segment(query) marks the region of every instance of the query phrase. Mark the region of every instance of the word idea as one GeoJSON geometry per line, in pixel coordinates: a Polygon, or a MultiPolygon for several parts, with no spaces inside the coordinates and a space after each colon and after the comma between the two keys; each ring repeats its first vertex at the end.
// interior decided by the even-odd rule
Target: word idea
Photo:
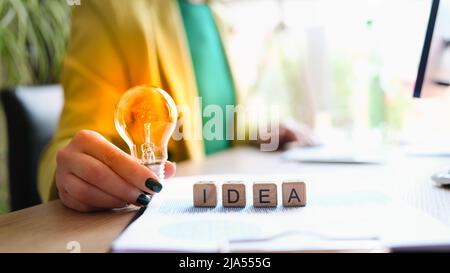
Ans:
{"type": "MultiPolygon", "coordinates": [[[[260,182],[254,182],[252,187],[253,199],[253,206],[258,208],[267,207],[278,207],[278,198],[277,183],[268,181],[262,181],[260,182]]],[[[301,207],[306,206],[306,186],[304,182],[295,180],[282,181],[281,189],[282,205],[285,207],[301,207]]],[[[246,184],[242,181],[229,181],[221,185],[222,197],[222,206],[224,207],[241,208],[246,206],[246,184]]],[[[214,181],[199,181],[193,185],[193,197],[194,207],[216,207],[218,202],[218,188],[214,181]]]]}

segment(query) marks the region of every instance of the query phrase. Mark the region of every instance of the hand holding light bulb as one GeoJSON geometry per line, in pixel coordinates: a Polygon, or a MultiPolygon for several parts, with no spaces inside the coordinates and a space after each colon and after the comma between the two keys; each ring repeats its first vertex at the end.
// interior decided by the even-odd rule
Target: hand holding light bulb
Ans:
{"type": "MultiPolygon", "coordinates": [[[[81,130],[73,137],[69,144],[60,150],[57,155],[57,165],[55,177],[56,185],[60,199],[67,207],[84,212],[124,207],[131,203],[140,206],[146,206],[151,200],[150,196],[158,192],[162,189],[161,181],[164,173],[166,178],[175,175],[175,165],[167,161],[167,142],[175,125],[171,123],[176,121],[176,112],[170,112],[170,118],[161,120],[153,118],[161,117],[161,113],[145,117],[152,117],[150,124],[128,132],[133,126],[142,123],[135,123],[133,117],[130,124],[123,123],[127,126],[121,134],[125,132],[130,139],[126,140],[129,146],[131,139],[136,150],[131,149],[132,157],[111,143],[99,133],[89,130],[81,130]],[[158,170],[156,174],[152,169],[158,170]]],[[[146,95],[142,101],[149,102],[155,111],[159,111],[158,107],[164,106],[166,98],[170,99],[169,105],[173,106],[171,98],[163,91],[159,91],[163,98],[157,96],[154,105],[146,95]]],[[[117,111],[122,111],[123,117],[130,117],[125,113],[137,113],[133,110],[129,112],[125,109],[119,107],[122,103],[118,103],[117,111]]],[[[147,105],[140,108],[131,108],[146,110],[147,105]]],[[[123,98],[132,98],[135,96],[127,97],[128,91],[123,98]]],[[[116,114],[116,118],[121,116],[120,112],[116,114]]],[[[151,87],[142,87],[146,90],[151,87]]],[[[125,100],[129,102],[134,100],[125,100]]]]}

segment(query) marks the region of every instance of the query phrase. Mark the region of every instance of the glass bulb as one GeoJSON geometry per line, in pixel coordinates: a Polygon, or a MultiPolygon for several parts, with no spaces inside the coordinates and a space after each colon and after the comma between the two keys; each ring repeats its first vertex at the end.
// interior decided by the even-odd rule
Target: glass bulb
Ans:
{"type": "Polygon", "coordinates": [[[176,105],[168,93],[161,89],[145,85],[133,87],[124,93],[116,106],[115,117],[115,127],[121,137],[122,137],[129,147],[131,155],[137,159],[140,163],[153,170],[162,182],[164,176],[164,164],[168,159],[167,146],[170,138],[175,128],[178,116],[176,105]]]}

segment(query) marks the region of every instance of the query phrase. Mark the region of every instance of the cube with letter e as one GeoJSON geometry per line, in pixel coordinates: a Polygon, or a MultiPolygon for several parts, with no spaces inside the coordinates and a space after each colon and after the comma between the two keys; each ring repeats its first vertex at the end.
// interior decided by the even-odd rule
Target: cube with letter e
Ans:
{"type": "Polygon", "coordinates": [[[254,207],[276,207],[278,203],[277,196],[277,187],[276,183],[268,182],[255,182],[253,185],[253,203],[254,207]]]}
{"type": "Polygon", "coordinates": [[[246,196],[245,185],[243,182],[237,181],[230,181],[232,182],[227,182],[223,184],[222,185],[222,202],[224,207],[245,207],[246,205],[246,196]]]}
{"type": "Polygon", "coordinates": [[[282,182],[282,190],[283,206],[286,207],[292,207],[305,206],[306,204],[306,186],[304,182],[298,181],[291,180],[287,181],[282,182]]]}
{"type": "Polygon", "coordinates": [[[217,189],[216,184],[212,181],[201,181],[196,183],[195,183],[193,187],[193,192],[194,206],[197,207],[216,207],[217,203],[217,189]]]}

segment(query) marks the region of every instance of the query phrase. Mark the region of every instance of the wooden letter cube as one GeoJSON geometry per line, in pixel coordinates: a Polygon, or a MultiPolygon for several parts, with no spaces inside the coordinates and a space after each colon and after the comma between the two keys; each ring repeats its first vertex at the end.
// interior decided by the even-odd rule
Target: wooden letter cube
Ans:
{"type": "Polygon", "coordinates": [[[306,187],[304,182],[296,181],[290,180],[292,181],[286,181],[282,183],[282,192],[283,206],[288,207],[294,207],[305,206],[306,204],[306,187]]]}
{"type": "Polygon", "coordinates": [[[276,207],[278,203],[277,200],[277,186],[275,183],[269,182],[255,182],[253,185],[253,203],[254,207],[276,207]]]}
{"type": "Polygon", "coordinates": [[[194,184],[193,189],[193,194],[194,206],[197,207],[216,207],[217,203],[217,189],[215,183],[212,181],[201,181],[199,182],[194,184]]]}
{"type": "Polygon", "coordinates": [[[223,206],[226,207],[245,207],[246,205],[246,194],[245,185],[243,182],[237,181],[231,181],[233,182],[228,182],[223,184],[222,187],[222,198],[223,206]]]}

